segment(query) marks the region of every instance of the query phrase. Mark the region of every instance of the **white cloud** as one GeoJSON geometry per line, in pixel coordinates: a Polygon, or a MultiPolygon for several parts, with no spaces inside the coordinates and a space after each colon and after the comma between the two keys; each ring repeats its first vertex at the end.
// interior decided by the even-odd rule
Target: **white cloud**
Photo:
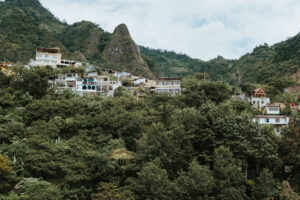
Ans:
{"type": "Polygon", "coordinates": [[[133,38],[139,44],[155,48],[165,49],[188,54],[193,57],[207,60],[215,57],[221,55],[227,58],[237,58],[246,53],[251,51],[255,46],[265,43],[272,44],[284,40],[288,37],[295,35],[300,31],[300,0],[188,0],[82,0],[41,0],[42,4],[61,20],[65,19],[68,23],[72,23],[84,20],[92,21],[98,24],[105,30],[112,32],[117,25],[121,23],[127,23],[133,38]]]}

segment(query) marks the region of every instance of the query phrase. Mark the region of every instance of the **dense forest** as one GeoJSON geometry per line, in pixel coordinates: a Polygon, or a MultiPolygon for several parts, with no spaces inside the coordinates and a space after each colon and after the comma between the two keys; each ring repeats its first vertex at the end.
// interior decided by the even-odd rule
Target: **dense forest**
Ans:
{"type": "Polygon", "coordinates": [[[184,92],[174,97],[163,94],[153,94],[139,101],[134,97],[124,93],[118,93],[113,97],[103,97],[88,95],[81,97],[67,90],[61,95],[55,95],[55,88],[49,88],[48,80],[56,77],[59,72],[49,67],[29,69],[17,67],[12,75],[5,75],[0,72],[0,191],[0,200],[38,200],[42,199],[53,200],[68,199],[72,200],[129,199],[166,199],[191,200],[198,199],[227,200],[251,199],[255,200],[268,199],[299,199],[300,185],[300,140],[299,135],[300,125],[300,112],[293,114],[293,122],[284,129],[281,137],[275,136],[272,127],[259,125],[252,122],[252,117],[255,112],[247,102],[229,100],[234,88],[222,82],[214,82],[200,74],[186,78],[183,82],[184,92]]]}

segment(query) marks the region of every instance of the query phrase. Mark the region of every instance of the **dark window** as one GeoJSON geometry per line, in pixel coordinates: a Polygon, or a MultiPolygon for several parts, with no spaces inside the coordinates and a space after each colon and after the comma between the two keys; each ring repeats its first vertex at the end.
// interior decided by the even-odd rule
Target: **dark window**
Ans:
{"type": "Polygon", "coordinates": [[[86,86],[83,86],[82,89],[85,90],[87,89],[86,86]]]}

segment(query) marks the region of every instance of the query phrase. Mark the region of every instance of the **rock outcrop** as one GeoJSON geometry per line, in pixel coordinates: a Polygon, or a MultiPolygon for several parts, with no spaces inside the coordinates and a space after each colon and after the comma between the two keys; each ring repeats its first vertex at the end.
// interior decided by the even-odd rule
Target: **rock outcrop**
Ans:
{"type": "Polygon", "coordinates": [[[145,76],[151,77],[153,75],[149,67],[142,57],[139,48],[132,39],[130,35],[129,31],[126,25],[122,24],[115,28],[114,33],[113,33],[109,42],[104,50],[103,55],[103,56],[107,61],[116,65],[121,65],[126,67],[126,70],[135,74],[141,74],[145,76]]]}

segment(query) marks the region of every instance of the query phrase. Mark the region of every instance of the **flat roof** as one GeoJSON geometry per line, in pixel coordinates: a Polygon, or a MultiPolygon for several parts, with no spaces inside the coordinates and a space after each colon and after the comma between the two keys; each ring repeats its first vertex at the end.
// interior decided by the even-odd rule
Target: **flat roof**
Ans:
{"type": "Polygon", "coordinates": [[[253,117],[255,118],[285,118],[288,116],[274,115],[260,115],[258,116],[253,117]]]}
{"type": "Polygon", "coordinates": [[[182,80],[182,78],[175,77],[171,78],[173,77],[160,77],[155,80],[182,80]]]}
{"type": "Polygon", "coordinates": [[[48,53],[60,53],[60,49],[58,48],[37,48],[36,50],[37,52],[48,53]]]}

